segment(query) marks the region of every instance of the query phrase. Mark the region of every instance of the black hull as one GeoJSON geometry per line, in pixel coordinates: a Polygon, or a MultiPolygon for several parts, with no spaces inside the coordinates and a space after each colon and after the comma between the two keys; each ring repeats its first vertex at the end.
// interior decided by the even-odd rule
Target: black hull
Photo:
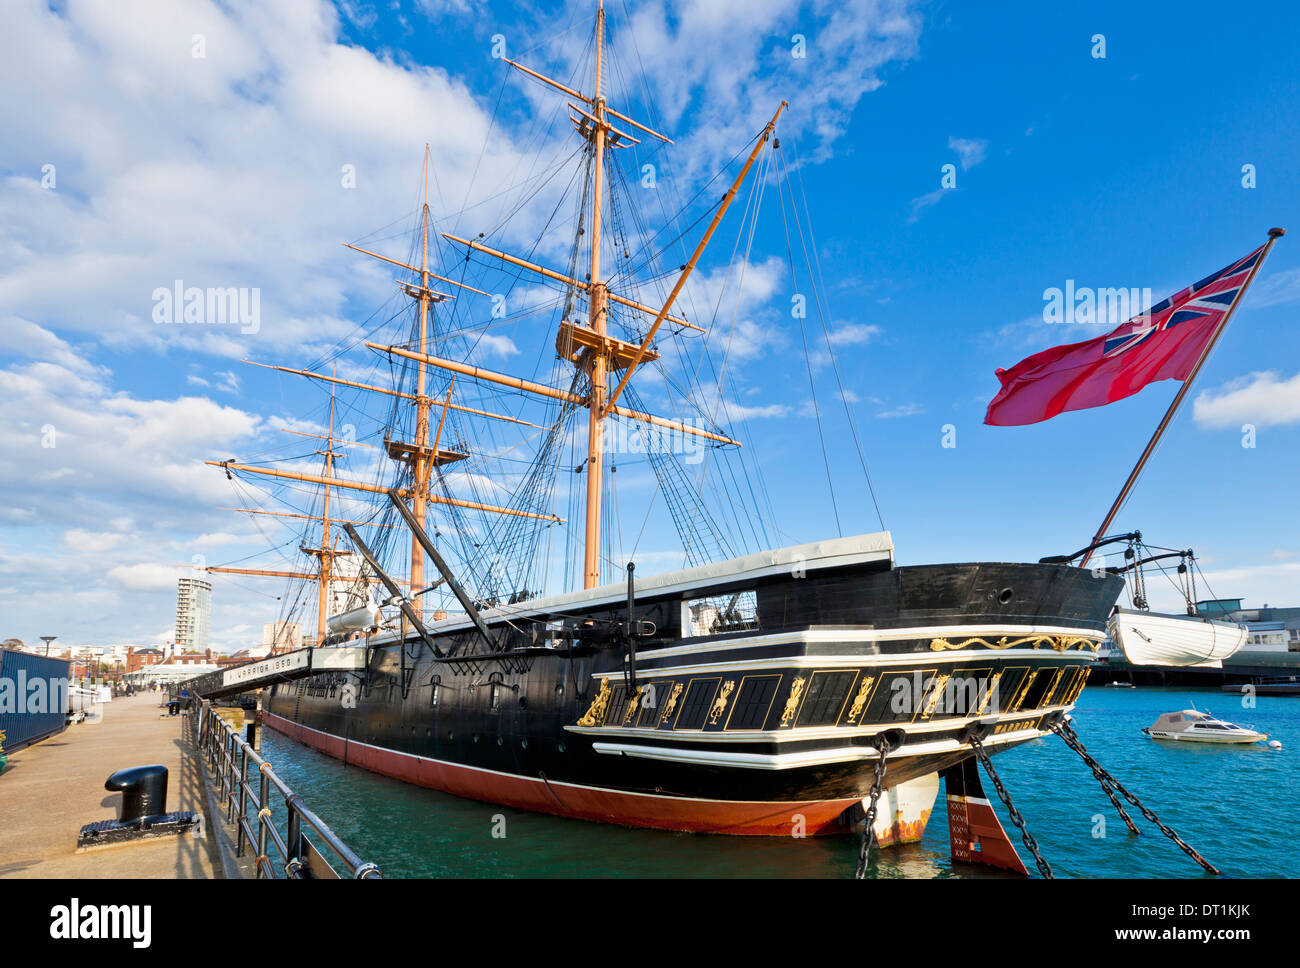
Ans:
{"type": "Polygon", "coordinates": [[[992,753],[1041,736],[1050,720],[1072,706],[1086,679],[1122,580],[1056,565],[986,564],[892,567],[887,562],[825,568],[802,577],[787,572],[637,598],[636,616],[655,625],[655,634],[636,642],[636,688],[629,693],[625,603],[578,605],[530,617],[525,606],[507,623],[488,621],[501,652],[486,656],[467,631],[447,630],[435,640],[442,650],[460,652],[438,659],[419,638],[377,646],[364,676],[330,674],[274,687],[269,700],[270,725],[350,763],[464,796],[530,809],[632,825],[734,833],[789,835],[792,815],[802,816],[810,834],[844,830],[844,811],[868,793],[879,736],[891,739],[887,787],[942,770],[971,756],[965,735],[977,722],[992,753]],[[683,599],[753,592],[755,608],[735,629],[683,637],[683,599]]]}

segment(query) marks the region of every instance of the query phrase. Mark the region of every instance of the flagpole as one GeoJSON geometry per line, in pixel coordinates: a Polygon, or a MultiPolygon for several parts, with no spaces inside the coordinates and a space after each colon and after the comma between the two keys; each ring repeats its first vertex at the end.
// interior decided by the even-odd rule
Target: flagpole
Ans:
{"type": "MultiPolygon", "coordinates": [[[[1269,239],[1255,264],[1208,342],[1203,349],[1196,363],[1173,400],[1096,533],[1091,544],[1095,545],[1104,537],[1127,498],[1148,460],[1155,450],[1200,371],[1226,327],[1235,309],[1261,267],[1276,240],[1286,234],[1284,228],[1273,228],[1269,230],[1269,239]]],[[[1080,567],[1086,567],[1096,547],[1084,554],[1080,567]]]]}

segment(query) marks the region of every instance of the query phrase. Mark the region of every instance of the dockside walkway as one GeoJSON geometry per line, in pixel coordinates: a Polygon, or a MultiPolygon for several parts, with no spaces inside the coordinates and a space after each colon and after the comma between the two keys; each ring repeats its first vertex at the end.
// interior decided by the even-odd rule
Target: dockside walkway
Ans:
{"type": "Polygon", "coordinates": [[[13,753],[0,780],[0,878],[222,878],[223,867],[208,809],[201,764],[181,735],[182,717],[168,717],[159,706],[161,694],[150,692],[106,702],[101,723],[76,725],[44,741],[13,753]],[[204,836],[182,836],[79,853],[75,852],[78,830],[87,823],[118,818],[122,795],[105,791],[104,782],[115,770],[158,763],[169,768],[167,810],[194,810],[204,818],[204,836]]]}

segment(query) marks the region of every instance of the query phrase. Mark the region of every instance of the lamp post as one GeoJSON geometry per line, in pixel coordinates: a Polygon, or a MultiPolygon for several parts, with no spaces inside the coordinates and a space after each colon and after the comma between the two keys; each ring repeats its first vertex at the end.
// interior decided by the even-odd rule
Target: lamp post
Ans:
{"type": "Polygon", "coordinates": [[[58,636],[39,636],[45,643],[45,656],[48,657],[49,655],[50,643],[55,640],[58,636]]]}

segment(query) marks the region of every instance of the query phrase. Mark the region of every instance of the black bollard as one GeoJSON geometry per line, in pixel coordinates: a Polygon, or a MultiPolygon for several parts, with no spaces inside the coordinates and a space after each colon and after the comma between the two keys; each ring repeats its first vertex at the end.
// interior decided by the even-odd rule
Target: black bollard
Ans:
{"type": "Polygon", "coordinates": [[[93,822],[82,827],[77,840],[77,852],[191,833],[198,834],[203,830],[198,816],[194,811],[166,812],[168,769],[161,765],[149,765],[116,771],[105,782],[105,790],[123,793],[120,819],[93,822]]]}
{"type": "Polygon", "coordinates": [[[148,817],[166,814],[168,771],[163,765],[148,765],[116,771],[106,780],[105,789],[114,792],[121,792],[123,798],[119,822],[125,824],[133,823],[148,817]]]}

